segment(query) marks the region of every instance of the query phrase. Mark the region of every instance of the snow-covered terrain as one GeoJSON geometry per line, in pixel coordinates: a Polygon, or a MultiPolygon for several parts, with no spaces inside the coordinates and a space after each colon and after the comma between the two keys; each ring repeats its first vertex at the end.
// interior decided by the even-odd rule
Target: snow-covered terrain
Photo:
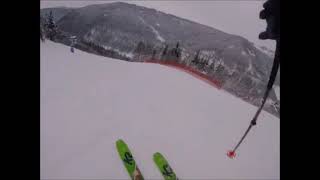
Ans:
{"type": "MultiPolygon", "coordinates": [[[[161,36],[159,32],[152,26],[147,24],[143,18],[141,17],[138,18],[140,19],[142,23],[146,24],[151,30],[152,28],[152,30],[156,37],[160,42],[165,42],[165,39],[162,37],[161,36]]],[[[156,25],[159,26],[161,26],[157,23],[156,25]]]]}
{"type": "Polygon", "coordinates": [[[274,89],[278,100],[280,100],[280,86],[276,86],[275,84],[274,89]]]}
{"type": "Polygon", "coordinates": [[[266,54],[270,57],[273,58],[275,53],[275,51],[271,50],[264,46],[259,46],[255,45],[255,47],[261,51],[266,54]]]}
{"type": "Polygon", "coordinates": [[[227,150],[232,149],[247,127],[256,110],[253,106],[221,90],[216,89],[209,85],[188,74],[175,69],[154,64],[132,63],[98,56],[77,50],[72,54],[69,47],[63,45],[47,41],[41,44],[41,179],[129,179],[124,167],[118,156],[115,146],[115,141],[120,138],[124,139],[130,147],[142,173],[146,179],[163,179],[152,160],[153,153],[159,151],[165,155],[178,176],[182,179],[279,179],[280,169],[279,150],[279,119],[263,111],[257,125],[250,133],[240,148],[235,159],[229,159],[226,155],[227,150]]]}
{"type": "MultiPolygon", "coordinates": [[[[212,27],[185,19],[172,14],[168,14],[154,9],[125,2],[113,2],[115,3],[93,4],[79,8],[72,8],[67,12],[63,9],[57,8],[41,9],[41,14],[45,17],[47,13],[52,11],[55,14],[59,14],[60,19],[56,23],[63,35],[58,37],[55,41],[69,46],[70,40],[69,36],[77,36],[78,42],[75,46],[87,52],[109,57],[132,61],[140,61],[147,60],[151,58],[173,58],[163,56],[163,52],[165,47],[170,51],[175,48],[178,42],[181,49],[181,56],[175,61],[192,66],[200,72],[204,72],[209,76],[216,77],[223,84],[227,82],[228,86],[221,85],[223,88],[232,94],[247,101],[252,104],[257,105],[264,94],[258,92],[264,92],[271,69],[273,57],[269,56],[258,49],[254,47],[253,43],[242,37],[226,33],[212,27]],[[213,62],[212,66],[193,61],[196,54],[200,49],[203,61],[213,62]],[[218,71],[214,71],[217,59],[221,59],[223,63],[218,71]],[[137,48],[140,43],[143,43],[138,50],[137,48]],[[205,51],[210,52],[207,56],[205,51]],[[111,47],[108,51],[106,47],[111,47]],[[140,56],[141,52],[145,56],[140,56]],[[104,51],[101,47],[105,47],[104,51]]],[[[265,106],[265,110],[279,117],[279,113],[271,106],[265,106]]],[[[275,92],[271,92],[269,98],[276,102],[275,92]]],[[[278,77],[275,83],[277,86],[279,81],[278,77]]]]}

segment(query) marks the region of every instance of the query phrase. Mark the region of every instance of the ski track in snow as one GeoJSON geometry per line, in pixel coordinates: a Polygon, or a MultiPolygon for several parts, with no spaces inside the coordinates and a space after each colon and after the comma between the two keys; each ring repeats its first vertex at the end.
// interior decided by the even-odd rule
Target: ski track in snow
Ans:
{"type": "Polygon", "coordinates": [[[160,34],[153,26],[149,25],[149,26],[155,34],[157,39],[162,42],[164,42],[165,41],[163,37],[162,38],[160,34]]]}
{"type": "Polygon", "coordinates": [[[147,24],[143,18],[139,16],[139,19],[146,25],[151,28],[157,39],[162,42],[165,42],[165,40],[155,28],[151,25],[147,24]]]}
{"type": "Polygon", "coordinates": [[[112,59],[87,53],[76,49],[74,53],[70,53],[70,47],[47,40],[45,43],[41,43],[41,94],[40,164],[41,179],[130,179],[117,153],[115,146],[115,141],[120,138],[127,142],[134,156],[145,179],[162,179],[161,175],[154,165],[152,158],[153,153],[159,151],[166,157],[180,179],[279,179],[280,170],[279,146],[280,140],[279,119],[263,110],[258,122],[239,149],[237,156],[233,161],[226,156],[226,151],[232,149],[246,129],[257,108],[235,97],[224,91],[216,89],[204,82],[200,81],[185,73],[171,68],[154,64],[135,63],[112,59]]]}

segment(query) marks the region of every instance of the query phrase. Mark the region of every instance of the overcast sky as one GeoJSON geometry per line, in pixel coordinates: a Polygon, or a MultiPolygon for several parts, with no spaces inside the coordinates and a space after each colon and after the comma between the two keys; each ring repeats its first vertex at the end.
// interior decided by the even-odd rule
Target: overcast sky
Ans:
{"type": "MultiPolygon", "coordinates": [[[[147,7],[156,9],[163,12],[168,13],[184,18],[206,25],[210,26],[228,33],[239,35],[260,46],[265,46],[272,50],[275,48],[275,41],[269,40],[259,40],[258,37],[259,33],[265,30],[266,22],[260,19],[259,18],[259,13],[262,9],[262,5],[266,0],[220,0],[218,1],[214,0],[198,1],[200,0],[178,1],[168,0],[164,1],[148,0],[139,1],[127,0],[126,2],[147,7]]],[[[82,7],[91,4],[97,4],[115,2],[115,1],[106,0],[102,1],[86,0],[41,0],[41,8],[62,6],[69,7],[82,7]]]]}

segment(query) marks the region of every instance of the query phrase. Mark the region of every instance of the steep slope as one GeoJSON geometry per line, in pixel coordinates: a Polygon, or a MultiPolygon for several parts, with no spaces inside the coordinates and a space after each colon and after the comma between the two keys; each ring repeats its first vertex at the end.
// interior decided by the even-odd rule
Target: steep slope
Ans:
{"type": "Polygon", "coordinates": [[[228,159],[225,153],[230,149],[243,133],[257,108],[221,90],[216,89],[186,73],[154,64],[132,63],[103,57],[76,50],[74,54],[70,52],[70,48],[61,44],[47,41],[41,45],[41,178],[46,179],[128,179],[128,176],[117,154],[115,147],[115,141],[119,138],[124,139],[131,148],[140,168],[146,179],[162,179],[152,160],[152,154],[157,151],[162,152],[168,159],[179,177],[183,179],[279,179],[279,119],[266,112],[262,112],[257,126],[250,134],[239,151],[238,157],[234,160],[228,159]]]}

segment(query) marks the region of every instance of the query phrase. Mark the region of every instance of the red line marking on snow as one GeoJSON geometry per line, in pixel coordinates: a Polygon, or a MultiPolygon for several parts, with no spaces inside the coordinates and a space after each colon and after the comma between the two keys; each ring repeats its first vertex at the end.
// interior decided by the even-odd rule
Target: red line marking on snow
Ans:
{"type": "Polygon", "coordinates": [[[162,62],[155,60],[147,60],[143,62],[146,63],[151,63],[163,65],[165,66],[174,68],[185,72],[193,76],[194,77],[199,79],[203,81],[216,88],[221,89],[221,85],[220,81],[217,80],[213,78],[208,76],[209,75],[204,74],[201,72],[185,65],[176,63],[177,62],[173,62],[167,61],[166,62],[160,61],[162,62]]]}

